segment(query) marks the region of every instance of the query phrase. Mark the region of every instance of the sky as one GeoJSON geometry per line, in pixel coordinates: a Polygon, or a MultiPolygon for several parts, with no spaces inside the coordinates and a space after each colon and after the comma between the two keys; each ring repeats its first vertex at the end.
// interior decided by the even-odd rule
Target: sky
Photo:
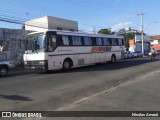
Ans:
{"type": "Polygon", "coordinates": [[[92,32],[94,28],[97,31],[101,29],[107,28],[111,28],[113,32],[114,31],[117,31],[124,28],[130,27],[137,30],[141,30],[141,16],[137,16],[139,15],[137,14],[144,13],[143,19],[144,27],[144,32],[149,35],[160,35],[160,14],[159,10],[160,0],[0,0],[0,28],[10,28],[21,29],[22,25],[17,24],[13,23],[3,22],[4,18],[6,19],[10,19],[18,21],[25,21],[34,19],[45,16],[52,16],[71,20],[78,21],[79,30],[81,31],[88,32],[92,32]]]}

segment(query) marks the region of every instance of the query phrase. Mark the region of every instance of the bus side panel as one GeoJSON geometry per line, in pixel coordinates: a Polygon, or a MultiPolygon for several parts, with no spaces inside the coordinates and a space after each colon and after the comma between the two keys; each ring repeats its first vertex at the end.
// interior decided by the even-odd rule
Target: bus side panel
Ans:
{"type": "Polygon", "coordinates": [[[113,54],[117,55],[116,56],[117,61],[118,60],[121,59],[121,50],[120,46],[112,46],[111,50],[113,54]]]}
{"type": "Polygon", "coordinates": [[[85,64],[85,54],[75,54],[77,55],[73,55],[73,65],[76,66],[80,66],[85,64]]]}
{"type": "Polygon", "coordinates": [[[48,58],[48,70],[49,70],[61,69],[62,67],[62,63],[63,65],[62,61],[62,57],[60,56],[55,56],[49,55],[48,58]]]}
{"type": "Polygon", "coordinates": [[[105,58],[104,53],[95,53],[96,57],[96,63],[104,62],[104,56],[105,58]]]}
{"type": "Polygon", "coordinates": [[[85,65],[90,64],[92,63],[91,54],[85,54],[85,64],[84,62],[85,65]]]}

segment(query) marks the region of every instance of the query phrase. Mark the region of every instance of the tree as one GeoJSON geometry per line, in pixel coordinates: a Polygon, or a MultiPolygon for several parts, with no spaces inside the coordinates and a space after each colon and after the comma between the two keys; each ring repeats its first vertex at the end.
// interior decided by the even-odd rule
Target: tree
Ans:
{"type": "Polygon", "coordinates": [[[116,33],[114,32],[113,31],[112,33],[111,28],[107,28],[109,29],[100,29],[98,32],[98,34],[107,34],[112,35],[116,33]]]}
{"type": "Polygon", "coordinates": [[[124,35],[125,45],[125,46],[128,50],[129,46],[129,41],[130,39],[134,39],[134,34],[132,33],[125,33],[124,35]]]}

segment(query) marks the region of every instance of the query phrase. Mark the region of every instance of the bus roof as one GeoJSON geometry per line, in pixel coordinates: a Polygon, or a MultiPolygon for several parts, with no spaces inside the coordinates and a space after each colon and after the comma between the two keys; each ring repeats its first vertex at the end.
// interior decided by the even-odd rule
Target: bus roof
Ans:
{"type": "Polygon", "coordinates": [[[66,35],[70,35],[83,36],[96,37],[106,37],[119,38],[123,38],[123,36],[112,35],[98,34],[85,33],[81,32],[77,32],[63,31],[57,31],[57,34],[66,35]]]}
{"type": "Polygon", "coordinates": [[[87,33],[81,32],[70,31],[67,31],[63,30],[65,31],[61,30],[46,30],[42,32],[33,32],[28,34],[28,36],[36,34],[44,34],[49,31],[54,31],[58,33],[56,34],[65,35],[70,35],[83,36],[96,37],[105,37],[118,38],[123,38],[123,36],[113,35],[98,34],[87,33]]]}

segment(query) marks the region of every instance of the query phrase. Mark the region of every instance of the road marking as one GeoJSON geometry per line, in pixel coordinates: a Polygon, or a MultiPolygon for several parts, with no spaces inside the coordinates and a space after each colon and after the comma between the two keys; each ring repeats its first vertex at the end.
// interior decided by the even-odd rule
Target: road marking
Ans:
{"type": "Polygon", "coordinates": [[[56,111],[63,111],[68,110],[75,107],[80,104],[86,101],[91,100],[91,99],[96,97],[98,96],[102,96],[103,94],[110,93],[121,87],[127,86],[133,84],[138,83],[136,82],[141,82],[147,80],[146,78],[153,76],[155,74],[160,73],[160,70],[156,70],[154,71],[153,71],[144,75],[139,76],[133,79],[127,80],[127,82],[123,83],[120,82],[118,85],[102,91],[87,97],[83,97],[83,98],[72,103],[68,105],[66,105],[55,110],[56,111]]]}

